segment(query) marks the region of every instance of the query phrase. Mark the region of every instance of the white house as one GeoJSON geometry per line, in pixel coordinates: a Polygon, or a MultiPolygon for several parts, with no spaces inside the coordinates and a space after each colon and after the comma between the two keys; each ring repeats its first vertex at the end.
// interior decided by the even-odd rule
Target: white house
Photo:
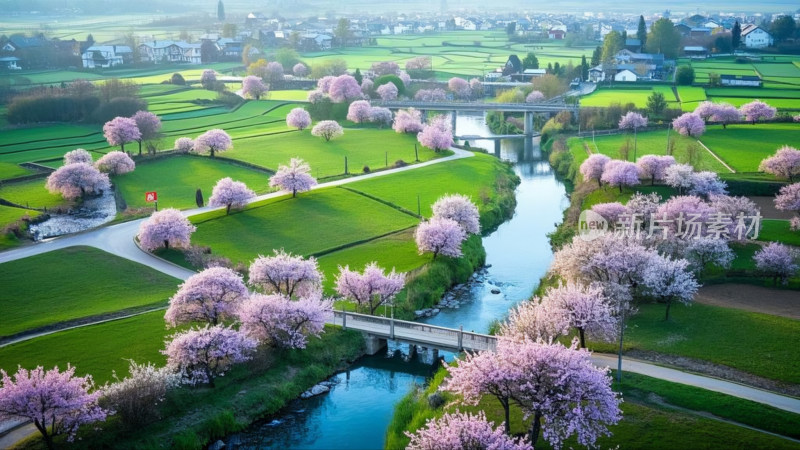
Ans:
{"type": "Polygon", "coordinates": [[[614,77],[614,81],[629,82],[635,82],[637,79],[637,75],[630,70],[625,69],[617,73],[614,77]]]}
{"type": "Polygon", "coordinates": [[[771,35],[762,28],[752,24],[748,24],[741,30],[741,37],[745,47],[750,48],[764,48],[773,45],[773,39],[771,35]]]}
{"type": "Polygon", "coordinates": [[[11,70],[21,70],[21,67],[17,64],[20,60],[20,58],[14,57],[0,57],[0,68],[11,70]]]}
{"type": "Polygon", "coordinates": [[[169,62],[184,62],[193,64],[197,64],[201,63],[201,44],[192,44],[181,41],[173,41],[165,40],[163,41],[149,41],[143,42],[139,45],[139,49],[142,61],[147,61],[156,63],[169,62]]]}
{"type": "Polygon", "coordinates": [[[102,45],[98,46],[90,46],[81,56],[83,68],[107,68],[117,66],[131,61],[132,56],[132,52],[131,48],[127,46],[107,45],[102,45]]]}

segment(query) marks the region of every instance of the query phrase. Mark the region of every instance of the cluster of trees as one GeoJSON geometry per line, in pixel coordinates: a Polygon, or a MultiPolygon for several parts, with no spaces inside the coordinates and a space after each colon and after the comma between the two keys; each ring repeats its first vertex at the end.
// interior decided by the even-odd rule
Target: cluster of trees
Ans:
{"type": "MultiPolygon", "coordinates": [[[[372,107],[368,101],[364,100],[358,100],[351,103],[348,109],[347,119],[356,123],[364,123],[368,122],[375,123],[382,127],[386,125],[391,125],[393,120],[393,114],[388,108],[380,107],[372,107]]],[[[388,86],[393,86],[393,84],[388,84],[388,86]]]]}
{"type": "Polygon", "coordinates": [[[211,129],[202,134],[195,139],[185,137],[177,138],[174,144],[174,149],[180,153],[196,152],[197,153],[209,153],[213,159],[216,153],[223,152],[233,148],[232,138],[222,129],[211,129]]]}
{"type": "Polygon", "coordinates": [[[125,152],[113,151],[104,155],[93,164],[93,159],[90,153],[83,149],[77,149],[64,154],[64,165],[49,175],[44,186],[52,193],[60,194],[66,199],[72,199],[81,198],[88,194],[98,194],[110,188],[110,182],[108,174],[116,175],[130,172],[135,169],[135,163],[125,152]]]}
{"type": "Polygon", "coordinates": [[[479,211],[468,197],[458,194],[441,196],[432,206],[433,216],[419,225],[415,233],[415,238],[420,254],[427,253],[432,253],[434,260],[440,255],[456,258],[462,256],[461,246],[470,234],[476,234],[480,233],[479,211]]]}
{"type": "Polygon", "coordinates": [[[743,105],[738,109],[729,104],[723,103],[702,102],[693,112],[683,114],[672,121],[672,127],[682,135],[697,137],[703,134],[706,128],[706,121],[722,124],[725,129],[727,124],[741,121],[742,119],[753,124],[759,121],[773,119],[776,115],[776,109],[758,99],[743,105]]]}

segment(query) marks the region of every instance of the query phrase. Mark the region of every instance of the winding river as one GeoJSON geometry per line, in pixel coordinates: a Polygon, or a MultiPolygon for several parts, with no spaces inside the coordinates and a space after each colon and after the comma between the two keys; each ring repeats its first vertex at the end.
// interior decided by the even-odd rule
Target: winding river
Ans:
{"type": "MultiPolygon", "coordinates": [[[[227,448],[258,449],[378,449],[383,447],[387,428],[397,402],[416,385],[424,384],[440,364],[437,356],[452,358],[451,354],[436,355],[431,352],[418,352],[409,357],[408,345],[394,346],[390,343],[389,352],[361,359],[347,370],[333,377],[335,384],[328,394],[292,402],[276,419],[256,423],[243,432],[226,437],[227,448]]],[[[568,203],[565,187],[554,176],[536,141],[524,144],[522,140],[503,140],[499,157],[513,163],[521,182],[517,190],[517,206],[515,216],[483,239],[489,269],[482,283],[474,285],[459,298],[461,305],[456,309],[444,309],[437,315],[423,321],[437,325],[486,332],[494,319],[502,319],[514,304],[529,297],[546,271],[552,256],[546,234],[554,229],[568,203]]],[[[483,113],[460,113],[457,120],[458,135],[491,136],[483,113]]],[[[493,141],[469,141],[472,146],[494,149],[493,141]]]]}

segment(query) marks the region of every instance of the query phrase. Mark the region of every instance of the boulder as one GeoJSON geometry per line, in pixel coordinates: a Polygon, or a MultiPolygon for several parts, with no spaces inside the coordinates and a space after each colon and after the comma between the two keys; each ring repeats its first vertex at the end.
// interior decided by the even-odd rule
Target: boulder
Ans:
{"type": "Polygon", "coordinates": [[[325,393],[329,392],[331,388],[328,384],[321,383],[314,386],[310,389],[301,394],[301,398],[305,399],[325,393]]]}
{"type": "Polygon", "coordinates": [[[226,444],[221,440],[217,440],[217,441],[210,445],[209,444],[208,450],[220,450],[226,447],[226,444]]]}
{"type": "Polygon", "coordinates": [[[491,291],[492,294],[499,294],[501,293],[500,289],[496,288],[492,288],[491,291]]]}

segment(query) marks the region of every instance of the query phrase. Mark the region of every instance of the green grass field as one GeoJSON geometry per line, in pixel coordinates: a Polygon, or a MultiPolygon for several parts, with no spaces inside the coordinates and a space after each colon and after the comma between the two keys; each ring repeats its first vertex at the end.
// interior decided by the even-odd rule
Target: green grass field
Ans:
{"type": "Polygon", "coordinates": [[[264,172],[240,166],[222,159],[187,155],[170,157],[140,164],[132,172],[114,177],[113,181],[117,186],[129,207],[153,206],[145,202],[144,193],[150,191],[158,191],[159,208],[170,207],[182,209],[196,207],[195,197],[196,189],[201,188],[206,202],[207,202],[217,181],[225,176],[244,182],[247,186],[258,193],[269,192],[268,182],[269,174],[264,172]]]}
{"type": "Polygon", "coordinates": [[[68,202],[59,194],[51,194],[45,187],[46,178],[42,178],[15,183],[0,184],[0,198],[23,206],[35,208],[51,208],[66,205],[68,202]]]}
{"type": "Polygon", "coordinates": [[[30,170],[20,166],[16,164],[4,162],[0,162],[0,180],[10,179],[11,178],[23,176],[32,173],[30,170]]]}
{"type": "Polygon", "coordinates": [[[10,224],[18,221],[24,217],[28,217],[32,218],[41,214],[36,211],[2,205],[0,205],[0,228],[10,224]]]}
{"type": "Polygon", "coordinates": [[[779,242],[800,247],[800,232],[790,230],[788,220],[762,219],[762,228],[757,239],[764,241],[779,242]]]}
{"type": "Polygon", "coordinates": [[[768,123],[755,125],[747,124],[729,125],[726,130],[717,125],[709,126],[705,134],[698,138],[722,159],[737,171],[752,172],[757,171],[759,165],[762,160],[774,154],[783,145],[796,145],[798,133],[800,133],[800,124],[786,123],[768,123]]]}
{"type": "Polygon", "coordinates": [[[83,317],[108,313],[123,309],[159,304],[164,304],[177,288],[179,281],[140,264],[129,261],[90,247],[72,247],[1,264],[0,270],[3,274],[3,288],[0,292],[0,313],[4,318],[2,334],[6,336],[32,329],[83,317]]]}
{"type": "Polygon", "coordinates": [[[308,255],[335,249],[341,246],[376,237],[413,226],[419,221],[415,218],[377,201],[340,188],[333,188],[301,194],[296,198],[282,197],[249,206],[246,210],[225,216],[223,210],[192,217],[198,229],[192,237],[193,244],[210,246],[214,253],[234,260],[247,263],[260,254],[269,254],[275,249],[282,248],[295,254],[308,255]]]}

